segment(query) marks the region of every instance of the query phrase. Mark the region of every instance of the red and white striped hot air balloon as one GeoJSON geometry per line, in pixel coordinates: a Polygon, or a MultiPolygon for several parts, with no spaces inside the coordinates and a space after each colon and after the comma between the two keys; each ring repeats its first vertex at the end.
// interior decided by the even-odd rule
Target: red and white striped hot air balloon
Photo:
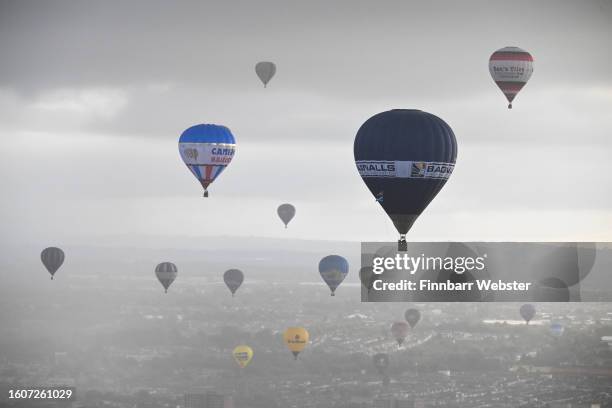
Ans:
{"type": "Polygon", "coordinates": [[[516,95],[524,86],[532,75],[533,69],[533,57],[526,51],[517,47],[504,47],[494,52],[489,59],[489,70],[492,77],[495,82],[505,95],[509,103],[508,109],[512,109],[512,102],[516,95]]]}

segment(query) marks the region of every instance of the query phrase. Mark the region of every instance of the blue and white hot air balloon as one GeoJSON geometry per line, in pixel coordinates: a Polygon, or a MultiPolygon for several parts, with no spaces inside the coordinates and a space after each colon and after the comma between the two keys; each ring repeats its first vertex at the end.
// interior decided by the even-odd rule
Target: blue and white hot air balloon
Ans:
{"type": "Polygon", "coordinates": [[[182,159],[192,173],[201,184],[204,189],[204,197],[208,197],[207,187],[216,179],[232,160],[236,149],[236,143],[234,137],[229,129],[224,126],[212,124],[199,124],[191,127],[184,131],[179,138],[179,151],[182,159]]]}

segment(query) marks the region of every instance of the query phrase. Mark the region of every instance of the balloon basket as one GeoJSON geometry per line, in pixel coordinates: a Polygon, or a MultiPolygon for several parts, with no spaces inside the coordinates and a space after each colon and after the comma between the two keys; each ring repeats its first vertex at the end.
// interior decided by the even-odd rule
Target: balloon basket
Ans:
{"type": "Polygon", "coordinates": [[[402,239],[398,240],[398,251],[401,252],[406,252],[407,250],[407,242],[405,239],[402,239]]]}

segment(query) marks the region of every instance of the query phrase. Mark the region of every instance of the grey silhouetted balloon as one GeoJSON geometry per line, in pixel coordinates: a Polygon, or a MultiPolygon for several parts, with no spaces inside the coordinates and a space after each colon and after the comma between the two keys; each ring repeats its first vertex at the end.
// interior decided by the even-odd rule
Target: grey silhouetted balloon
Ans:
{"type": "Polygon", "coordinates": [[[535,307],[531,304],[525,304],[520,307],[520,313],[527,325],[533,319],[536,313],[535,307]]]}
{"type": "Polygon", "coordinates": [[[224,274],[224,282],[231,292],[233,297],[237,290],[243,282],[244,276],[243,272],[237,269],[229,269],[224,274]]]}
{"type": "Polygon", "coordinates": [[[280,205],[277,210],[278,215],[285,225],[285,228],[287,228],[288,223],[294,218],[296,211],[295,207],[291,204],[286,203],[280,205]]]}
{"type": "Polygon", "coordinates": [[[272,79],[276,72],[276,66],[273,62],[263,61],[257,63],[255,67],[255,71],[257,75],[264,85],[264,87],[267,87],[267,83],[272,79]]]}
{"type": "Polygon", "coordinates": [[[414,328],[416,325],[420,320],[421,316],[420,312],[416,309],[407,309],[405,313],[405,320],[407,321],[411,328],[414,328]]]}
{"type": "Polygon", "coordinates": [[[43,264],[48,271],[51,275],[51,279],[53,280],[55,272],[60,268],[64,261],[65,255],[62,249],[55,247],[49,247],[44,249],[41,253],[41,260],[43,264]]]}
{"type": "Polygon", "coordinates": [[[380,375],[384,375],[389,365],[389,356],[385,353],[378,353],[373,356],[373,363],[380,375]]]}
{"type": "Polygon", "coordinates": [[[164,288],[166,294],[169,287],[173,282],[176,278],[178,271],[176,265],[170,262],[164,262],[159,264],[158,264],[155,270],[156,275],[158,279],[164,288]]]}

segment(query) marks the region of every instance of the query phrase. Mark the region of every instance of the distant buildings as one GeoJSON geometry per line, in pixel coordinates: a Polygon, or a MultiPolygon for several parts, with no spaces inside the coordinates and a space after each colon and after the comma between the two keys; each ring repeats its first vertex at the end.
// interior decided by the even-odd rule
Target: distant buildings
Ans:
{"type": "Polygon", "coordinates": [[[231,396],[227,396],[213,392],[208,392],[206,393],[189,393],[184,395],[185,408],[233,408],[233,399],[231,396]]]}
{"type": "Polygon", "coordinates": [[[377,399],[373,401],[373,408],[415,408],[415,401],[411,399],[377,399]]]}

